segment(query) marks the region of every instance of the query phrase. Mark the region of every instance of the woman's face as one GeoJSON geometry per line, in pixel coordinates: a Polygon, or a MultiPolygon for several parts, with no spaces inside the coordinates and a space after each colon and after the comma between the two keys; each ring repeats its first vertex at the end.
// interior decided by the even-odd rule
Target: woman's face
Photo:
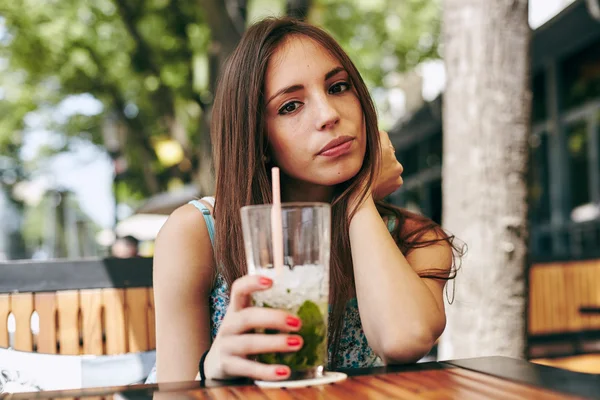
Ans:
{"type": "Polygon", "coordinates": [[[347,181],[358,173],[362,165],[366,149],[366,137],[363,113],[360,103],[346,71],[340,62],[318,43],[304,36],[295,35],[283,42],[271,58],[267,68],[265,85],[266,117],[269,144],[273,161],[288,176],[297,180],[316,185],[331,186],[347,181]]]}

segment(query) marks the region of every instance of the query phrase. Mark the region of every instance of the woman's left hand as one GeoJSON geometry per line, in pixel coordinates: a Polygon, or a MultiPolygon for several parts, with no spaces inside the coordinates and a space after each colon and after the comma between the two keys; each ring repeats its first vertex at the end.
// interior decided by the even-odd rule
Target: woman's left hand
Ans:
{"type": "Polygon", "coordinates": [[[403,171],[403,167],[397,159],[396,157],[395,150],[390,140],[387,132],[380,130],[381,160],[380,170],[373,185],[373,189],[372,191],[374,200],[381,200],[395,191],[400,188],[403,183],[401,175],[403,171]]]}

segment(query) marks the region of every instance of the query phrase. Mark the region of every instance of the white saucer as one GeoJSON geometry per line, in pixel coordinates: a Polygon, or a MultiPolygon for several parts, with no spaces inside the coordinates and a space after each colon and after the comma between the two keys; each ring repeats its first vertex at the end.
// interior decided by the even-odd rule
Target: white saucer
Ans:
{"type": "Polygon", "coordinates": [[[322,377],[318,378],[296,380],[284,381],[263,381],[259,380],[253,381],[257,386],[265,388],[295,388],[312,386],[328,384],[341,381],[346,379],[347,375],[341,372],[325,371],[322,377]]]}

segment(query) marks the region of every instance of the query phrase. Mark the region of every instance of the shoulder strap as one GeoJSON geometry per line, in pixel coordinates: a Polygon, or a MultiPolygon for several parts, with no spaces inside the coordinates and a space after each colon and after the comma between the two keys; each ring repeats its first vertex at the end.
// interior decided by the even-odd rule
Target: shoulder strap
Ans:
{"type": "Polygon", "coordinates": [[[391,217],[387,217],[386,225],[389,232],[392,233],[396,227],[397,223],[397,218],[394,216],[389,216],[391,217]]]}
{"type": "Polygon", "coordinates": [[[214,221],[209,209],[201,202],[197,200],[193,200],[188,203],[193,205],[202,212],[209,234],[210,240],[214,249],[214,238],[215,234],[214,221]]]}

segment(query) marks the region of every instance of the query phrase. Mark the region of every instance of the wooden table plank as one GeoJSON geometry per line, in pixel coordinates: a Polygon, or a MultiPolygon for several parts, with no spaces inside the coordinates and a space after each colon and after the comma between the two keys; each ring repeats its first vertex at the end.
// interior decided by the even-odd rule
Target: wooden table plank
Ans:
{"type": "MultiPolygon", "coordinates": [[[[266,398],[270,400],[296,400],[296,399],[293,395],[293,391],[288,390],[272,389],[263,389],[262,391],[266,398]]],[[[211,390],[211,394],[212,396],[212,392],[211,390]]]]}
{"type": "Polygon", "coordinates": [[[426,375],[426,371],[415,373],[405,373],[384,375],[379,378],[383,379],[394,385],[411,389],[421,398],[434,399],[462,399],[469,400],[477,397],[482,398],[478,393],[448,384],[447,379],[443,379],[443,375],[447,371],[429,371],[437,374],[433,376],[426,375]]]}
{"type": "MultiPolygon", "coordinates": [[[[206,399],[215,400],[226,400],[237,399],[238,397],[232,392],[232,388],[226,387],[221,387],[219,388],[215,388],[207,389],[202,393],[206,395],[206,399]]],[[[190,391],[187,393],[196,393],[201,391],[196,390],[194,391],[190,391]]]]}
{"type": "Polygon", "coordinates": [[[350,377],[342,382],[315,387],[299,389],[265,389],[255,386],[247,386],[233,387],[228,391],[212,389],[207,389],[210,398],[226,398],[229,393],[238,398],[245,399],[275,400],[304,399],[319,397],[335,400],[340,399],[371,399],[375,400],[400,399],[410,400],[425,399],[459,399],[463,400],[496,399],[518,399],[529,398],[555,400],[562,399],[573,399],[577,397],[551,392],[547,390],[513,382],[457,368],[450,369],[394,373],[371,376],[350,377]]]}
{"type": "MultiPolygon", "coordinates": [[[[197,390],[181,392],[155,392],[152,396],[152,400],[173,400],[177,399],[186,400],[209,400],[232,399],[236,399],[230,396],[228,397],[217,397],[213,396],[212,391],[210,395],[206,390],[198,389],[197,390]]],[[[135,398],[151,398],[148,396],[141,396],[139,397],[132,397],[135,398]]],[[[224,391],[228,388],[215,388],[224,391]]],[[[126,397],[121,397],[120,399],[126,400],[126,397]]]]}
{"type": "MultiPolygon", "coordinates": [[[[231,392],[236,398],[248,400],[268,400],[268,398],[263,394],[261,389],[257,386],[241,386],[239,387],[235,387],[231,388],[231,392]]],[[[209,391],[210,394],[210,388],[209,391]]]]}
{"type": "Polygon", "coordinates": [[[503,393],[504,396],[512,396],[521,397],[525,396],[529,398],[544,396],[545,399],[553,400],[564,399],[572,399],[576,397],[563,394],[559,394],[546,390],[513,382],[507,381],[466,370],[457,370],[453,371],[449,371],[449,373],[464,377],[475,383],[482,385],[488,385],[495,388],[503,393]]]}
{"type": "MultiPolygon", "coordinates": [[[[486,358],[466,360],[468,367],[452,366],[448,363],[427,363],[405,366],[348,370],[349,376],[347,380],[331,384],[305,388],[273,389],[264,389],[254,385],[249,380],[194,382],[183,382],[174,384],[142,385],[114,388],[107,392],[99,390],[69,391],[61,392],[62,396],[87,399],[86,395],[109,397],[109,393],[123,392],[120,398],[136,397],[139,393],[152,397],[152,391],[157,390],[153,397],[157,399],[177,398],[218,400],[225,399],[291,400],[320,399],[334,400],[341,399],[372,399],[437,400],[458,399],[462,400],[499,399],[566,399],[585,398],[585,393],[577,397],[548,389],[544,384],[544,376],[549,371],[520,360],[506,360],[501,357],[486,357],[486,358]],[[501,378],[502,371],[509,366],[522,374],[536,376],[538,381],[517,382],[513,377],[501,378]],[[481,370],[473,371],[473,365],[478,365],[481,370]]],[[[587,397],[593,397],[600,393],[600,377],[591,377],[586,390],[594,390],[587,397]]],[[[559,381],[571,376],[577,381],[578,375],[570,375],[569,371],[550,369],[550,376],[559,381]]],[[[49,398],[58,397],[55,392],[37,393],[36,398],[49,398]]],[[[11,395],[11,399],[30,398],[31,394],[11,395]]],[[[466,362],[460,360],[455,363],[466,362]]],[[[585,384],[586,380],[579,381],[585,384]]]]}
{"type": "Polygon", "coordinates": [[[454,371],[448,370],[449,373],[453,375],[452,378],[453,384],[462,386],[475,392],[480,393],[482,397],[491,399],[506,400],[520,400],[521,397],[512,394],[508,394],[503,390],[493,386],[487,386],[463,376],[458,374],[454,374],[454,371]]]}
{"type": "Polygon", "coordinates": [[[540,388],[563,395],[569,395],[584,397],[597,397],[600,392],[600,375],[585,374],[539,365],[522,360],[507,357],[493,356],[477,358],[448,361],[441,363],[443,364],[455,366],[461,369],[470,370],[480,376],[489,376],[499,379],[503,383],[503,387],[512,382],[521,386],[540,388]]]}
{"type": "Polygon", "coordinates": [[[359,384],[367,387],[373,389],[377,389],[382,392],[389,397],[397,395],[402,397],[407,400],[419,400],[420,398],[416,392],[405,387],[399,387],[396,385],[378,376],[360,376],[358,377],[352,377],[350,378],[359,384]]]}
{"type": "Polygon", "coordinates": [[[354,395],[358,398],[373,399],[379,399],[383,400],[396,398],[400,398],[408,400],[415,400],[419,397],[413,392],[404,389],[400,387],[398,387],[393,390],[381,384],[384,381],[379,381],[376,385],[372,384],[369,384],[369,379],[364,377],[359,377],[353,378],[351,377],[337,386],[344,388],[345,392],[351,392],[344,397],[349,398],[355,398],[354,395]]]}
{"type": "Polygon", "coordinates": [[[325,393],[321,387],[318,388],[312,387],[308,388],[296,388],[292,391],[290,393],[293,399],[298,400],[327,400],[325,393]]]}
{"type": "Polygon", "coordinates": [[[328,399],[337,399],[341,400],[346,399],[366,400],[370,399],[377,400],[386,400],[390,398],[382,392],[376,389],[365,388],[356,384],[353,389],[352,380],[348,380],[337,383],[323,386],[322,389],[324,393],[324,397],[328,399]],[[356,391],[356,387],[362,388],[356,391]]]}
{"type": "Polygon", "coordinates": [[[424,371],[417,374],[413,373],[397,374],[390,376],[390,381],[395,383],[398,386],[406,386],[411,383],[419,383],[420,385],[417,389],[418,396],[428,395],[435,397],[439,397],[441,392],[451,398],[460,398],[465,400],[486,398],[493,399],[493,397],[486,397],[484,391],[474,386],[459,385],[453,380],[451,375],[449,375],[447,370],[441,371],[424,371]]]}

